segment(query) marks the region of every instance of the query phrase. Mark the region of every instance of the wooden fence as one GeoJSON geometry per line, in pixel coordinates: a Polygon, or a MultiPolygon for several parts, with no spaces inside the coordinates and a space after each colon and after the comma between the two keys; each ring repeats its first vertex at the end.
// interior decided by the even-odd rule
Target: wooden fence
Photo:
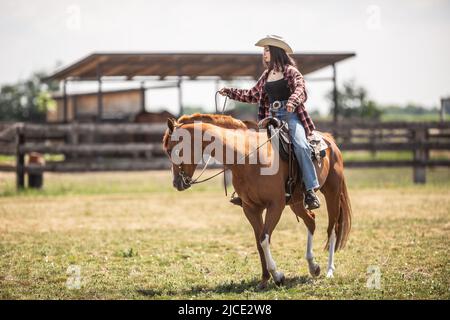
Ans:
{"type": "MultiPolygon", "coordinates": [[[[16,165],[0,165],[0,171],[15,171],[17,176],[17,187],[22,188],[25,184],[24,178],[26,173],[31,174],[46,171],[60,172],[152,170],[169,168],[170,164],[163,152],[161,144],[162,136],[166,127],[165,124],[98,124],[94,123],[72,124],[32,124],[16,123],[1,127],[0,138],[0,154],[15,155],[16,165]],[[52,155],[61,155],[62,162],[51,158],[43,165],[25,164],[25,155],[33,152],[52,155]]],[[[417,183],[424,183],[426,179],[426,167],[441,166],[450,166],[449,154],[440,159],[430,159],[431,150],[450,151],[450,122],[389,122],[385,123],[363,122],[350,122],[340,123],[336,126],[329,122],[316,122],[319,130],[333,133],[341,150],[350,151],[369,151],[375,154],[380,151],[407,151],[412,153],[411,160],[345,160],[345,167],[414,167],[413,180],[417,183]]]]}

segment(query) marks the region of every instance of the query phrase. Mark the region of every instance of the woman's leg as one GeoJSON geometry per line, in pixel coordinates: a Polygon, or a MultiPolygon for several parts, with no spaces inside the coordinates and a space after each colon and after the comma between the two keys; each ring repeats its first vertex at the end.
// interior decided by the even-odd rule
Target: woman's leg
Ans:
{"type": "Polygon", "coordinates": [[[307,191],[316,189],[320,186],[317,177],[314,165],[311,159],[311,150],[308,142],[306,136],[304,127],[301,124],[298,119],[297,114],[293,113],[288,116],[288,122],[289,130],[293,145],[295,154],[299,163],[300,169],[302,173],[303,179],[304,184],[307,191]]]}

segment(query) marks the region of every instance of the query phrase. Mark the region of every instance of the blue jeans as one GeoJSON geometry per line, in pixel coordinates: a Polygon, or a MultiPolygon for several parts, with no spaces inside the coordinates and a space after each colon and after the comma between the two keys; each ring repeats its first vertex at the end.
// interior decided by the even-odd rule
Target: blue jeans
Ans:
{"type": "Polygon", "coordinates": [[[290,135],[293,145],[294,152],[296,156],[305,186],[306,190],[317,189],[320,185],[318,181],[315,168],[311,158],[311,150],[307,140],[305,130],[300,121],[296,112],[287,112],[285,105],[274,112],[274,116],[281,120],[286,121],[288,125],[290,135]]]}

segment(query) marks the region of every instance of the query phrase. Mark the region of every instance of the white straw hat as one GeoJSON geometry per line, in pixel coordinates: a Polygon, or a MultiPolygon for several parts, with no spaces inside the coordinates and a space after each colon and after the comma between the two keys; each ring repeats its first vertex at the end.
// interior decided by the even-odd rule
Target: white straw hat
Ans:
{"type": "Polygon", "coordinates": [[[266,37],[258,41],[255,45],[256,46],[262,47],[267,46],[274,46],[280,48],[284,50],[289,54],[293,54],[293,50],[292,49],[282,37],[275,35],[267,35],[266,37]]]}

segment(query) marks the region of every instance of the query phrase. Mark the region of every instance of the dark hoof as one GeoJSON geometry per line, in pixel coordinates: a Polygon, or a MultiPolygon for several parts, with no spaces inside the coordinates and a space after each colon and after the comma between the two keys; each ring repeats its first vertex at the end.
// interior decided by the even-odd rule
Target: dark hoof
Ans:
{"type": "Polygon", "coordinates": [[[264,280],[262,281],[258,284],[256,288],[258,291],[262,291],[267,289],[267,280],[264,280]]]}
{"type": "Polygon", "coordinates": [[[314,276],[312,277],[317,277],[319,276],[321,271],[320,266],[321,265],[317,265],[312,275],[314,276]]]}
{"type": "Polygon", "coordinates": [[[281,276],[279,280],[278,281],[274,280],[276,285],[279,286],[281,286],[285,284],[285,277],[283,273],[281,273],[281,276]]]}

